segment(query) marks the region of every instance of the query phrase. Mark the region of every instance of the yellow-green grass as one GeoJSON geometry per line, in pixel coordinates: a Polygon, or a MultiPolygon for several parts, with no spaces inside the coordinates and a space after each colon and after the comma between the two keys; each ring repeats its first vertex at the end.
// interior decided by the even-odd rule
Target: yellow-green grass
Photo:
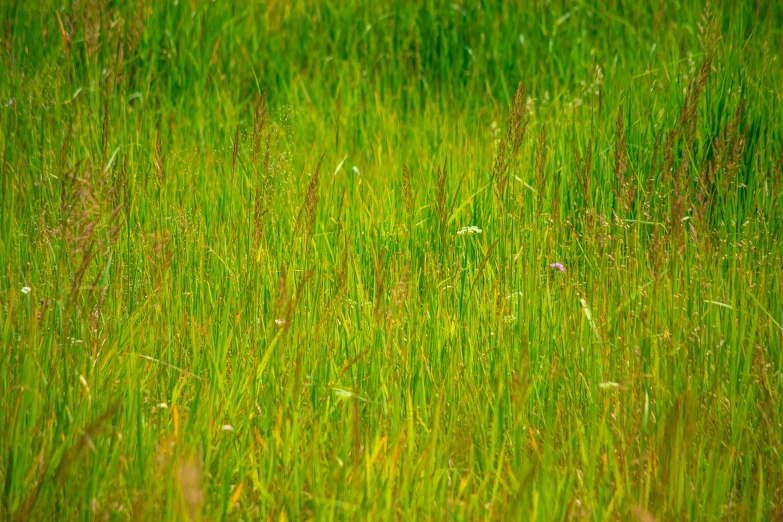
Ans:
{"type": "Polygon", "coordinates": [[[199,1],[0,1],[0,456],[0,520],[310,520],[777,520],[783,513],[783,322],[782,169],[783,7],[776,2],[585,2],[199,1]]]}

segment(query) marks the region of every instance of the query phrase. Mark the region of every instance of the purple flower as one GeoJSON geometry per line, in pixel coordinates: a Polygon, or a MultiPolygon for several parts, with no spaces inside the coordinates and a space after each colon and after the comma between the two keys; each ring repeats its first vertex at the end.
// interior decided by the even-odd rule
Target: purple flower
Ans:
{"type": "Polygon", "coordinates": [[[559,270],[560,272],[564,272],[565,270],[563,265],[559,262],[549,264],[550,268],[559,270]]]}

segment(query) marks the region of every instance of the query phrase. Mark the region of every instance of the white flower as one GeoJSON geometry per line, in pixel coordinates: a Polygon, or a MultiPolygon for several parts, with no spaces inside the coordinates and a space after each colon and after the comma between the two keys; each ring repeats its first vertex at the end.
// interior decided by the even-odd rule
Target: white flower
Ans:
{"type": "Polygon", "coordinates": [[[24,286],[21,290],[22,293],[24,294],[28,294],[31,292],[31,288],[27,286],[24,286]]]}
{"type": "Polygon", "coordinates": [[[484,232],[479,228],[475,226],[467,226],[460,229],[457,233],[458,235],[471,234],[480,234],[484,232]]]}
{"type": "Polygon", "coordinates": [[[231,425],[225,424],[227,425],[223,425],[221,429],[223,431],[233,431],[234,429],[231,425]]]}
{"type": "Polygon", "coordinates": [[[275,319],[275,324],[279,325],[277,326],[282,326],[286,324],[286,320],[281,318],[277,318],[279,319],[275,319]]]}

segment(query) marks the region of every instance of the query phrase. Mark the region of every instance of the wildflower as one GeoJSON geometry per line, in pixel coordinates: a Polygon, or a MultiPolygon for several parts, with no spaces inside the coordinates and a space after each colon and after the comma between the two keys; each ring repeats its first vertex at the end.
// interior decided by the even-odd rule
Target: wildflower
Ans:
{"type": "Polygon", "coordinates": [[[24,286],[21,290],[22,293],[24,294],[28,294],[31,292],[31,288],[27,286],[24,286]]]}
{"type": "Polygon", "coordinates": [[[460,229],[457,233],[458,235],[471,234],[480,234],[484,232],[479,228],[475,226],[467,226],[460,229]]]}
{"type": "Polygon", "coordinates": [[[565,270],[563,265],[559,262],[549,264],[550,268],[558,270],[561,272],[564,272],[565,270]]]}
{"type": "Polygon", "coordinates": [[[279,319],[275,319],[275,324],[279,326],[282,326],[286,324],[286,320],[281,318],[277,318],[279,319]]]}
{"type": "Polygon", "coordinates": [[[223,431],[233,431],[234,429],[231,425],[225,424],[227,425],[223,425],[221,429],[223,431]]]}

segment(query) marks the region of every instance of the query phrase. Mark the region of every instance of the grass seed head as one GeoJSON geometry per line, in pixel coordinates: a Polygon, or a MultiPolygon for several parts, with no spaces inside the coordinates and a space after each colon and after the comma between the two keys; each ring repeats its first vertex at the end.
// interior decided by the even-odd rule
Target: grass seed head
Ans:
{"type": "Polygon", "coordinates": [[[542,126],[539,136],[536,152],[535,165],[535,177],[534,184],[538,199],[538,211],[541,212],[543,207],[544,196],[546,181],[546,175],[545,171],[546,161],[546,122],[542,126]]]}
{"type": "Polygon", "coordinates": [[[267,104],[267,96],[265,91],[258,97],[253,116],[252,152],[252,161],[254,166],[258,165],[260,159],[261,141],[262,135],[267,123],[267,117],[268,113],[267,104]]]}
{"type": "Polygon", "coordinates": [[[509,117],[508,130],[505,139],[499,140],[498,147],[495,157],[493,169],[494,190],[499,202],[503,199],[508,183],[511,164],[516,160],[527,128],[528,120],[526,113],[525,91],[520,81],[518,85],[509,108],[509,117]]]}
{"type": "Polygon", "coordinates": [[[402,177],[403,199],[406,210],[410,219],[413,215],[413,198],[411,182],[411,175],[410,170],[406,164],[403,164],[402,171],[402,177]]]}
{"type": "Polygon", "coordinates": [[[202,477],[202,472],[200,462],[196,456],[192,456],[181,460],[177,472],[177,478],[184,503],[191,521],[196,520],[199,512],[204,502],[204,493],[201,485],[202,477]]]}
{"type": "Polygon", "coordinates": [[[155,146],[156,156],[156,164],[155,164],[158,182],[162,185],[164,180],[165,166],[165,159],[162,148],[162,143],[161,138],[160,129],[159,126],[156,130],[155,146]]]}
{"type": "Polygon", "coordinates": [[[319,198],[318,189],[319,189],[320,171],[325,154],[323,153],[318,163],[308,186],[305,204],[306,219],[306,234],[310,237],[313,235],[316,218],[316,209],[319,198]]]}

